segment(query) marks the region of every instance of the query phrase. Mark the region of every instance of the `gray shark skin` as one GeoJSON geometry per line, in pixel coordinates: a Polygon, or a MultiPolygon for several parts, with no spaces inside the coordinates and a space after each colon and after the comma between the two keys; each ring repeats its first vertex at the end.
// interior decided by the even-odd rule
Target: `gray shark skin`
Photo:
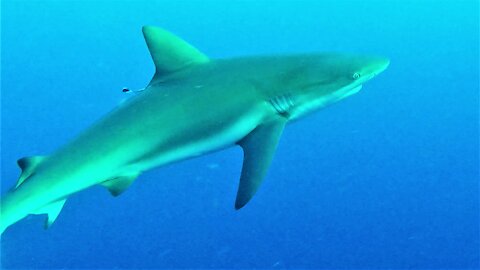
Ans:
{"type": "Polygon", "coordinates": [[[241,146],[244,152],[244,159],[235,206],[239,210],[253,197],[266,175],[285,125],[291,121],[343,99],[359,91],[362,85],[386,69],[390,61],[384,57],[362,56],[332,53],[268,56],[212,60],[178,37],[160,28],[145,26],[142,30],[157,71],[152,80],[144,90],[116,108],[72,141],[48,156],[23,158],[17,161],[22,171],[16,186],[1,199],[0,229],[2,233],[11,225],[30,214],[47,214],[46,227],[50,226],[58,216],[67,198],[71,195],[95,185],[104,185],[115,197],[125,191],[142,172],[160,166],[198,156],[236,145],[241,146]]]}

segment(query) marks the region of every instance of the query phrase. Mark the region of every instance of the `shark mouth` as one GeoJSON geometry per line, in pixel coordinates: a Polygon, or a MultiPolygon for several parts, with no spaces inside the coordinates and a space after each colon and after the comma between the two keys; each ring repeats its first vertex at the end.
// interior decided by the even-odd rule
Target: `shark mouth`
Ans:
{"type": "Polygon", "coordinates": [[[341,90],[341,99],[345,98],[357,93],[361,90],[363,85],[362,86],[361,84],[357,86],[352,88],[348,88],[344,90],[341,90]]]}
{"type": "Polygon", "coordinates": [[[355,87],[348,91],[349,94],[354,94],[358,92],[362,89],[363,85],[359,85],[355,87]]]}

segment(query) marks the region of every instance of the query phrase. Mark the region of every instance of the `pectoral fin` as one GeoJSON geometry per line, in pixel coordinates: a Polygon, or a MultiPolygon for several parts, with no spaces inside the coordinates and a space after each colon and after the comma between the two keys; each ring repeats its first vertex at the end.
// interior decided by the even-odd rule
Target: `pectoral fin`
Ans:
{"type": "Polygon", "coordinates": [[[246,205],[256,192],[265,176],[271,163],[281,135],[287,120],[282,118],[272,122],[263,124],[259,126],[238,143],[242,148],[244,152],[244,158],[240,181],[235,204],[235,208],[239,209],[246,205]]]}
{"type": "Polygon", "coordinates": [[[117,196],[124,192],[134,181],[138,176],[138,174],[128,174],[130,175],[120,176],[115,178],[101,183],[101,185],[107,188],[113,196],[117,196]]]}
{"type": "Polygon", "coordinates": [[[47,214],[47,218],[45,223],[45,227],[46,229],[50,227],[54,222],[58,216],[62,209],[66,201],[67,200],[63,199],[49,204],[43,207],[36,210],[33,214],[47,214]]]}

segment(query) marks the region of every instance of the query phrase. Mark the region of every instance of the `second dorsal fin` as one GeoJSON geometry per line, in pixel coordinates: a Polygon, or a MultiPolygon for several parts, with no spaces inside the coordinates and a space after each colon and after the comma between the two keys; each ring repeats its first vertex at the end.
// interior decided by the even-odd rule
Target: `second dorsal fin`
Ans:
{"type": "Polygon", "coordinates": [[[18,160],[17,163],[20,168],[22,172],[19,178],[15,187],[16,188],[22,184],[26,179],[32,175],[36,168],[46,157],[44,156],[34,156],[32,157],[25,157],[18,160]]]}
{"type": "Polygon", "coordinates": [[[142,29],[143,34],[151,55],[156,68],[155,77],[161,77],[185,68],[192,65],[205,63],[209,62],[209,58],[187,42],[167,31],[157,27],[149,26],[144,26],[142,29]]]}

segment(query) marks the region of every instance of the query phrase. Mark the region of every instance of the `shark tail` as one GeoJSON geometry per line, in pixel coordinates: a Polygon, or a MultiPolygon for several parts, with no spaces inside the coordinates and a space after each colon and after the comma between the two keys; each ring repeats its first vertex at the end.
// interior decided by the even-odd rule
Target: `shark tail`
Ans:
{"type": "MultiPolygon", "coordinates": [[[[37,215],[46,214],[45,225],[45,229],[50,228],[59,215],[68,197],[59,198],[49,202],[40,201],[31,197],[31,192],[28,191],[31,189],[31,184],[35,185],[36,180],[32,179],[39,175],[35,173],[40,165],[47,158],[43,156],[37,156],[33,157],[20,158],[17,162],[22,172],[14,188],[2,197],[0,205],[0,235],[11,225],[31,214],[37,215]]],[[[108,189],[113,196],[117,196],[126,191],[138,176],[139,172],[131,172],[107,180],[99,184],[108,189]]]]}
{"type": "Polygon", "coordinates": [[[48,214],[45,223],[45,228],[49,228],[57,218],[67,199],[60,199],[42,206],[36,209],[26,200],[25,190],[21,188],[33,175],[39,165],[45,160],[46,156],[36,156],[32,157],[25,157],[18,160],[17,163],[22,172],[14,188],[2,197],[0,205],[0,235],[11,225],[17,222],[30,214],[48,214]],[[35,209],[33,211],[29,209],[35,209]]]}
{"type": "MultiPolygon", "coordinates": [[[[17,186],[2,197],[0,205],[0,235],[10,226],[24,218],[30,214],[38,215],[45,214],[48,216],[45,220],[45,229],[50,228],[60,213],[66,201],[66,198],[64,198],[57,200],[36,208],[35,202],[26,199],[26,194],[25,190],[21,188],[22,184],[23,183],[17,184],[17,186]]],[[[19,182],[25,182],[28,178],[24,179],[20,176],[19,182]]]]}

